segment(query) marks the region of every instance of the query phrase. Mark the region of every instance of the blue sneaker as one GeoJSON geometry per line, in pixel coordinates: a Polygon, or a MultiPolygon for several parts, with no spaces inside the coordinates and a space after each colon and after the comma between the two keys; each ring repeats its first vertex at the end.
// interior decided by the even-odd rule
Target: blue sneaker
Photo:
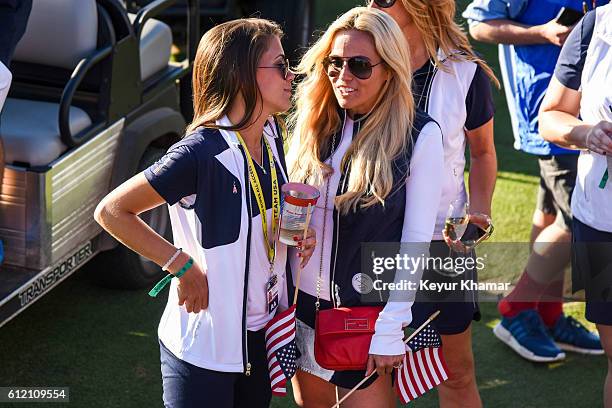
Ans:
{"type": "Polygon", "coordinates": [[[495,336],[524,358],[530,361],[537,362],[551,362],[561,360],[565,358],[565,354],[554,342],[537,311],[532,309],[523,311],[513,318],[502,317],[501,322],[494,327],[493,331],[495,336]]]}
{"type": "Polygon", "coordinates": [[[0,265],[2,264],[4,256],[3,244],[1,240],[0,241],[0,265]]]}
{"type": "Polygon", "coordinates": [[[578,321],[570,316],[561,315],[555,324],[550,330],[550,332],[556,344],[560,349],[583,354],[598,355],[605,354],[600,341],[600,337],[596,334],[591,332],[578,321]]]}

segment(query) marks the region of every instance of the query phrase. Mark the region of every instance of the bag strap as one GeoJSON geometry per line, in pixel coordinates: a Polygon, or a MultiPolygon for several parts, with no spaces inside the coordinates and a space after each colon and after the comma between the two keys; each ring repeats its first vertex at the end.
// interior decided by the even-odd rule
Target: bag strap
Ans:
{"type": "MultiPolygon", "coordinates": [[[[324,203],[323,220],[322,234],[321,241],[321,246],[320,263],[319,272],[316,285],[316,294],[315,311],[318,312],[320,308],[320,298],[322,281],[324,250],[325,235],[327,215],[327,208],[329,195],[329,191],[331,182],[331,173],[327,181],[324,203]]],[[[334,132],[332,136],[332,142],[330,156],[330,165],[333,170],[333,157],[336,150],[336,138],[337,132],[334,132]]]]}

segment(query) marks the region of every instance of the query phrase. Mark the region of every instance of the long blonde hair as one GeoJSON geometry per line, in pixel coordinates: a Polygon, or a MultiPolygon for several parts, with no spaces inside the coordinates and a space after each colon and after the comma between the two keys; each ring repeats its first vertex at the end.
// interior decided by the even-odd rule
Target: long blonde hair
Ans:
{"type": "Polygon", "coordinates": [[[438,56],[438,48],[442,50],[445,55],[452,60],[466,59],[479,65],[498,89],[500,84],[493,71],[482,59],[477,56],[472,47],[467,36],[461,27],[455,22],[456,6],[455,0],[400,0],[403,6],[423,38],[428,54],[438,68],[443,66],[438,56]]]}
{"type": "Polygon", "coordinates": [[[410,58],[407,44],[400,28],[390,16],[378,10],[356,7],[339,17],[304,55],[297,69],[298,73],[305,75],[305,79],[299,84],[296,94],[296,109],[290,119],[294,141],[288,159],[292,180],[301,181],[320,186],[324,178],[334,171],[320,159],[329,153],[332,134],[341,131],[342,125],[337,102],[329,79],[323,66],[323,61],[330,53],[334,39],[339,32],[347,30],[358,30],[369,34],[390,75],[380,92],[376,102],[342,160],[341,169],[351,168],[346,192],[336,197],[335,205],[342,214],[361,207],[368,207],[383,202],[393,188],[393,160],[404,152],[412,141],[411,132],[415,109],[411,86],[410,58]]]}

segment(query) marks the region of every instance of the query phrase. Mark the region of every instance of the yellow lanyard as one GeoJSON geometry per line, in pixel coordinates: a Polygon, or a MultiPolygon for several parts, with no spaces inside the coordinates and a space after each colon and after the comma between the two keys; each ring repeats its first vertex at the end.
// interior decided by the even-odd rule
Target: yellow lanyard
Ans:
{"type": "MultiPolygon", "coordinates": [[[[275,245],[270,243],[268,236],[268,231],[265,201],[262,188],[252,158],[240,133],[236,132],[238,139],[244,150],[249,168],[249,180],[254,193],[261,216],[264,241],[266,246],[268,259],[272,266],[275,258],[275,245]]],[[[268,155],[270,166],[272,189],[272,233],[275,240],[278,227],[278,223],[280,216],[280,197],[279,188],[273,153],[264,135],[263,139],[268,155]]]]}

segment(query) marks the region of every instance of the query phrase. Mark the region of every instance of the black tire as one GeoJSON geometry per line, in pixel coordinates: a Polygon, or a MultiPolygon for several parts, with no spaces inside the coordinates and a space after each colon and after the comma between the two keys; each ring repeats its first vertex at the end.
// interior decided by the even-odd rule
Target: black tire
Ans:
{"type": "MultiPolygon", "coordinates": [[[[116,248],[99,254],[95,260],[96,275],[95,279],[98,284],[106,287],[122,289],[139,289],[151,286],[165,274],[158,265],[134,252],[120,243],[116,248]]],[[[172,243],[172,231],[167,206],[163,205],[141,214],[141,218],[153,229],[172,243]]],[[[138,172],[143,171],[164,155],[166,150],[149,146],[144,153],[139,163],[138,172]]]]}

